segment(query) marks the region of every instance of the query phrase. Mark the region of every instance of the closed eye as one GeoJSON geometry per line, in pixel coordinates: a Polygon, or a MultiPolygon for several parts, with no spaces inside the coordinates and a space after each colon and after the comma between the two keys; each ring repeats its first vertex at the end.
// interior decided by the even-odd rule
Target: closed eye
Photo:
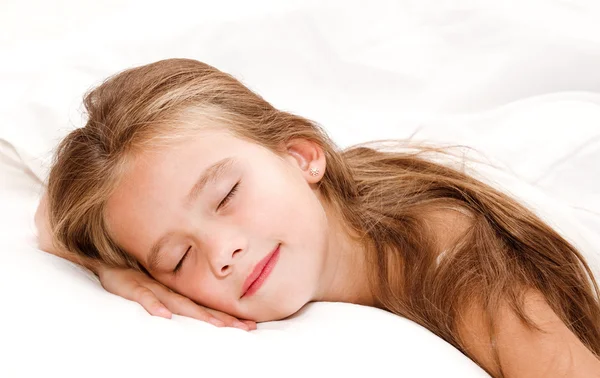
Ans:
{"type": "Polygon", "coordinates": [[[238,181],[232,188],[228,194],[225,197],[219,204],[217,208],[217,210],[221,208],[227,204],[235,194],[239,186],[240,182],[238,181]]]}
{"type": "Polygon", "coordinates": [[[186,251],[184,255],[183,255],[181,259],[178,263],[173,270],[173,274],[177,274],[178,272],[181,268],[184,261],[188,254],[191,249],[191,245],[186,251]]]}

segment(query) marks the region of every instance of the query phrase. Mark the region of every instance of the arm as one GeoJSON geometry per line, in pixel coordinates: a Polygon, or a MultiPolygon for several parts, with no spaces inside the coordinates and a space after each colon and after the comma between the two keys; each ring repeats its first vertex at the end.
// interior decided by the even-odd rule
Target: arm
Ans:
{"type": "Polygon", "coordinates": [[[175,293],[155,280],[140,272],[132,269],[107,267],[98,261],[79,256],[69,251],[56,247],[51,233],[48,212],[47,195],[44,193],[35,215],[35,223],[38,230],[38,247],[42,250],[83,266],[90,270],[98,276],[102,285],[107,291],[140,304],[152,315],[168,318],[171,318],[172,313],[190,317],[210,323],[217,326],[230,326],[246,330],[256,329],[256,323],[252,321],[246,321],[242,322],[230,315],[198,305],[187,298],[175,293]]]}
{"type": "Polygon", "coordinates": [[[495,314],[496,326],[496,344],[500,361],[494,361],[491,346],[491,341],[481,307],[473,306],[467,311],[459,328],[468,353],[494,376],[500,376],[501,370],[507,378],[516,377],[600,377],[600,361],[577,337],[562,321],[550,307],[541,293],[533,290],[525,294],[524,311],[544,332],[528,329],[508,305],[504,306],[495,314]]]}

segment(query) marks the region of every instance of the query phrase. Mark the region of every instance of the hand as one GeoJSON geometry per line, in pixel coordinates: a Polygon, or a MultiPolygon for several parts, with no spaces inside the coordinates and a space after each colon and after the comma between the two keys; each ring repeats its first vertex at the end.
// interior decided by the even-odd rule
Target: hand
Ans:
{"type": "Polygon", "coordinates": [[[198,305],[188,298],[174,292],[143,273],[132,269],[114,268],[103,267],[99,270],[98,275],[102,285],[107,291],[140,304],[149,314],[170,319],[173,314],[185,316],[208,322],[219,327],[228,326],[242,329],[247,331],[256,329],[256,323],[249,320],[239,320],[228,314],[198,305]]]}

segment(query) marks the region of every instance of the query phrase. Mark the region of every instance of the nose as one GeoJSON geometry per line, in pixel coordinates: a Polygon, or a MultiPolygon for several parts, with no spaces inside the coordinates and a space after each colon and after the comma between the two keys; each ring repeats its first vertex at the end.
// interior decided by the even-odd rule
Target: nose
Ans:
{"type": "Polygon", "coordinates": [[[239,256],[244,251],[239,248],[230,253],[225,251],[221,254],[219,254],[211,259],[211,268],[216,277],[225,277],[229,275],[233,270],[233,268],[239,256]]]}
{"type": "Polygon", "coordinates": [[[247,249],[245,240],[240,233],[227,232],[227,230],[222,229],[212,233],[212,235],[205,240],[206,255],[211,269],[213,273],[216,277],[223,278],[232,273],[237,263],[247,249]]]}

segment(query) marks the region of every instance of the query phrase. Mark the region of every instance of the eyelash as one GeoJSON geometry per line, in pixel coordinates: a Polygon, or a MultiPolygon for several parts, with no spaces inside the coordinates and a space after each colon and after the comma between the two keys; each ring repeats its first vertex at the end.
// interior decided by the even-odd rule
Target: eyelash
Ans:
{"type": "Polygon", "coordinates": [[[241,182],[237,182],[230,191],[225,197],[219,204],[217,208],[217,210],[224,206],[225,205],[229,202],[236,192],[240,183],[241,182]]]}
{"type": "MultiPolygon", "coordinates": [[[[232,188],[228,194],[225,197],[219,204],[217,208],[218,209],[227,204],[235,194],[237,191],[240,182],[237,182],[232,188]]],[[[189,252],[191,248],[191,246],[190,246],[180,260],[173,270],[173,274],[177,274],[181,268],[183,263],[189,252]]]]}
{"type": "Polygon", "coordinates": [[[182,258],[181,259],[178,263],[173,270],[173,274],[177,274],[178,272],[181,268],[184,261],[188,254],[191,249],[191,245],[186,251],[182,258]]]}

